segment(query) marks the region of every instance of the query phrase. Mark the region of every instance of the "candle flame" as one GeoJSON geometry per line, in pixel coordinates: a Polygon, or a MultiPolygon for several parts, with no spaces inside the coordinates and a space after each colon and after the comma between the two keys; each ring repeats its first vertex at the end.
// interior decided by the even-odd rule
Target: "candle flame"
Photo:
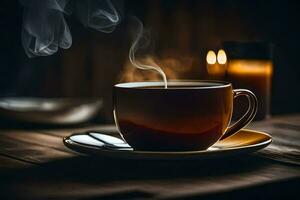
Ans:
{"type": "Polygon", "coordinates": [[[227,60],[227,57],[225,51],[222,49],[221,48],[218,52],[217,56],[217,60],[219,64],[226,64],[227,60]]]}
{"type": "Polygon", "coordinates": [[[215,64],[216,62],[216,55],[214,51],[210,50],[211,51],[208,51],[206,58],[207,63],[210,64],[215,64]]]}

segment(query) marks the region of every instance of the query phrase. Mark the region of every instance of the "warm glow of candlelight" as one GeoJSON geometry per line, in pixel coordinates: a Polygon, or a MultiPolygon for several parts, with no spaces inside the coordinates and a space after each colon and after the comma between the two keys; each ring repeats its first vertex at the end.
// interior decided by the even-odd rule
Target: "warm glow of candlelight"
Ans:
{"type": "Polygon", "coordinates": [[[207,63],[212,65],[215,64],[217,59],[216,60],[216,55],[214,51],[210,50],[211,51],[208,51],[206,58],[207,63]]]}
{"type": "Polygon", "coordinates": [[[227,57],[225,51],[222,49],[221,48],[218,52],[217,56],[217,60],[219,64],[226,64],[227,60],[227,57]]]}
{"type": "Polygon", "coordinates": [[[253,74],[271,75],[272,73],[272,63],[271,61],[255,60],[231,60],[228,69],[228,73],[231,74],[244,74],[249,75],[253,74]]]}
{"type": "MultiPolygon", "coordinates": [[[[271,90],[273,67],[272,61],[268,59],[229,59],[228,64],[227,73],[227,77],[228,81],[232,83],[234,87],[239,88],[243,88],[251,90],[257,97],[258,101],[258,110],[256,115],[256,119],[263,119],[270,114],[270,104],[271,90]]],[[[238,105],[243,105],[237,103],[235,107],[238,112],[243,109],[238,105]]],[[[234,115],[234,119],[238,118],[234,115]]],[[[240,102],[244,102],[241,99],[240,102]]]]}

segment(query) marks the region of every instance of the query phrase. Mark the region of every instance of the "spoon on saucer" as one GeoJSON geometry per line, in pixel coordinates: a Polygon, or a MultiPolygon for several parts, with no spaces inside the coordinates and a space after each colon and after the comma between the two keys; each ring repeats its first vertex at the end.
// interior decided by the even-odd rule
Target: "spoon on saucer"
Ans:
{"type": "Polygon", "coordinates": [[[75,134],[69,137],[69,139],[76,143],[83,145],[94,146],[94,147],[110,149],[111,150],[133,150],[125,141],[116,137],[104,134],[97,132],[93,131],[91,132],[87,132],[83,133],[75,134]]]}

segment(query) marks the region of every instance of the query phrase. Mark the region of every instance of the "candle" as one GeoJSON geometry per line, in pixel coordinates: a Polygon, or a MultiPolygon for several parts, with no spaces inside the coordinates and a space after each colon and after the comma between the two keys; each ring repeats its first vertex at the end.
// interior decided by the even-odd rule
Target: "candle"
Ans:
{"type": "MultiPolygon", "coordinates": [[[[269,60],[248,60],[234,59],[229,61],[228,65],[227,76],[228,81],[232,83],[235,88],[245,88],[250,90],[257,96],[258,100],[258,109],[256,117],[257,120],[263,119],[267,117],[270,113],[271,80],[272,76],[272,62],[269,60]]],[[[236,105],[239,107],[241,105],[236,105]]]]}
{"type": "MultiPolygon", "coordinates": [[[[272,62],[270,58],[270,48],[263,43],[231,43],[231,48],[226,48],[227,52],[230,56],[228,62],[226,80],[232,83],[234,88],[243,88],[251,90],[257,97],[258,101],[258,110],[255,119],[260,120],[267,118],[270,114],[270,109],[271,87],[272,82],[273,66],[272,62]]],[[[247,102],[246,99],[239,98],[235,100],[235,105],[236,111],[233,116],[233,119],[237,119],[245,110],[242,110],[247,102]]]]}
{"type": "Polygon", "coordinates": [[[207,67],[207,71],[211,79],[220,80],[224,80],[226,71],[227,63],[227,59],[225,51],[222,49],[221,48],[218,52],[217,56],[214,51],[210,50],[210,52],[209,50],[206,57],[207,67]]]}

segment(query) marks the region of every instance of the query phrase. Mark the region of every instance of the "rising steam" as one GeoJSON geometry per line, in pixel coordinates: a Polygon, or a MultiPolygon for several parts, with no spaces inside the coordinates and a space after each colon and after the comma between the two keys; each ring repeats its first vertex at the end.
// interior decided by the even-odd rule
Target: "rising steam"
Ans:
{"type": "Polygon", "coordinates": [[[167,88],[167,79],[165,74],[163,70],[154,62],[153,61],[151,65],[149,65],[141,63],[136,59],[135,54],[139,48],[143,45],[141,41],[142,40],[144,35],[143,24],[136,18],[133,19],[137,22],[137,32],[136,37],[130,49],[129,54],[129,59],[131,63],[131,64],[140,69],[146,70],[150,70],[158,72],[161,76],[163,80],[164,84],[164,87],[167,88]]]}
{"type": "Polygon", "coordinates": [[[108,0],[91,0],[87,1],[79,0],[77,2],[77,15],[80,21],[87,27],[89,27],[99,31],[107,33],[111,33],[119,22],[120,21],[118,13],[112,3],[108,0]]]}
{"type": "Polygon", "coordinates": [[[64,18],[64,13],[69,15],[73,12],[83,24],[84,26],[92,28],[102,32],[109,33],[113,31],[120,20],[118,13],[112,4],[109,0],[64,0],[20,0],[20,2],[24,7],[22,38],[22,43],[25,51],[28,57],[43,56],[51,55],[58,51],[58,47],[65,49],[69,48],[72,44],[72,37],[68,26],[64,18]]]}

